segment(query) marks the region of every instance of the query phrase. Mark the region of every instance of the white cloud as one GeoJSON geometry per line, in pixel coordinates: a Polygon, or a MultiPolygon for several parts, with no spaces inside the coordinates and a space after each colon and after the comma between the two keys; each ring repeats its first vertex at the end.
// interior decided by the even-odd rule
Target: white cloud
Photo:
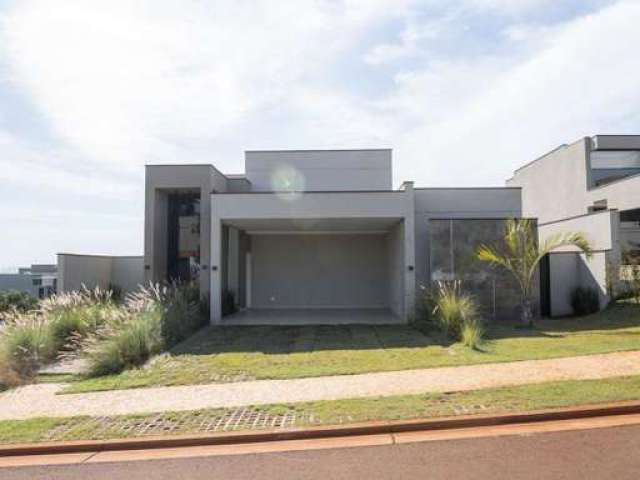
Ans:
{"type": "Polygon", "coordinates": [[[271,1],[183,3],[111,1],[106,2],[79,0],[62,2],[36,1],[20,2],[2,20],[3,40],[16,82],[26,87],[60,136],[89,157],[108,162],[119,162],[123,165],[182,160],[188,153],[188,144],[214,139],[237,127],[239,122],[259,110],[272,108],[285,101],[291,85],[322,74],[339,53],[357,39],[360,31],[386,12],[391,0],[371,2],[314,2],[310,0],[279,2],[276,9],[271,1]]]}
{"type": "MultiPolygon", "coordinates": [[[[88,192],[104,205],[116,198],[135,206],[124,206],[123,219],[109,213],[98,221],[75,213],[69,206],[61,212],[71,218],[74,236],[39,216],[30,219],[25,208],[22,232],[0,240],[0,251],[20,251],[25,259],[33,245],[19,240],[52,228],[55,249],[135,252],[141,248],[142,163],[212,161],[224,171],[240,172],[242,148],[292,148],[389,146],[395,148],[395,181],[414,178],[419,185],[501,184],[514,168],[553,147],[594,133],[631,132],[640,122],[640,66],[632,53],[640,43],[640,3],[625,0],[591,15],[552,25],[528,22],[524,13],[550,4],[548,0],[463,0],[440,16],[420,17],[411,1],[299,0],[288,2],[255,1],[169,3],[158,1],[22,1],[0,16],[0,53],[11,70],[4,72],[46,118],[60,144],[52,149],[36,148],[27,141],[0,131],[0,182],[5,185],[66,194],[68,203],[88,192]],[[461,7],[468,22],[474,9],[519,17],[501,32],[505,48],[475,55],[447,56],[434,53],[455,27],[461,7]],[[367,91],[345,66],[354,64],[380,78],[385,90],[369,83],[367,91]],[[401,35],[394,39],[375,30],[390,19],[401,24],[401,35]]],[[[0,213],[8,215],[13,204],[8,203],[0,213]]]]}
{"type": "MultiPolygon", "coordinates": [[[[638,119],[640,65],[630,53],[630,46],[640,46],[640,32],[637,28],[640,6],[637,2],[622,2],[617,5],[575,20],[557,30],[552,42],[542,41],[541,48],[526,60],[489,74],[488,79],[483,77],[483,64],[466,73],[467,84],[461,87],[459,73],[454,69],[451,84],[447,80],[446,72],[431,72],[449,97],[454,98],[458,92],[464,101],[447,100],[444,104],[453,106],[449,112],[433,123],[426,112],[424,121],[406,134],[400,144],[403,171],[425,182],[440,184],[499,183],[511,170],[562,143],[569,142],[586,135],[629,129],[629,118],[638,119]]],[[[423,83],[423,104],[427,112],[430,103],[439,104],[429,81],[423,83]]],[[[415,90],[420,91],[420,85],[410,85],[415,90]]]]}
{"type": "Polygon", "coordinates": [[[61,149],[44,151],[25,144],[14,136],[0,130],[0,183],[6,187],[11,186],[33,190],[57,191],[72,195],[90,195],[104,199],[124,197],[140,192],[141,188],[139,184],[142,179],[141,172],[137,175],[128,177],[119,174],[104,166],[84,162],[71,152],[61,149]]]}
{"type": "Polygon", "coordinates": [[[408,8],[403,13],[405,25],[395,42],[377,44],[364,54],[363,60],[369,65],[376,66],[391,63],[398,60],[428,55],[433,49],[428,47],[435,46],[440,42],[447,41],[447,37],[458,18],[460,11],[459,7],[453,4],[445,15],[426,19],[419,15],[415,9],[408,8]]]}
{"type": "Polygon", "coordinates": [[[485,9],[497,11],[506,14],[522,14],[534,9],[544,8],[550,6],[558,0],[464,0],[466,4],[481,9],[485,9]]]}

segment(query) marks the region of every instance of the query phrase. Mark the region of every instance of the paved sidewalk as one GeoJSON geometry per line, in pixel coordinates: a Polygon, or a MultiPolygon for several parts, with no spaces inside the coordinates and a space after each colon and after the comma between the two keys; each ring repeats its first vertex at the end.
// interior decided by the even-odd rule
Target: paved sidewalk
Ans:
{"type": "Polygon", "coordinates": [[[82,415],[96,416],[192,410],[210,408],[351,398],[468,390],[572,379],[594,379],[628,375],[640,375],[640,350],[599,355],[466,366],[286,380],[266,380],[224,384],[163,387],[62,395],[55,395],[66,386],[62,384],[29,385],[0,394],[0,420],[31,418],[41,416],[60,417],[82,415]]]}

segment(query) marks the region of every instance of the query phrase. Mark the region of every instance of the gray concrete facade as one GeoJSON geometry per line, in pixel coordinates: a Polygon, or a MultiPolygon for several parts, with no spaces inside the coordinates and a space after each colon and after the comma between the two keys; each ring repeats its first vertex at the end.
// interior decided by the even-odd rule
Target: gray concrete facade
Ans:
{"type": "Polygon", "coordinates": [[[392,188],[392,152],[388,149],[361,150],[267,151],[250,151],[245,154],[245,175],[225,175],[209,165],[146,166],[145,279],[165,280],[167,275],[168,215],[167,199],[172,192],[193,192],[200,197],[200,291],[210,299],[212,324],[223,323],[222,299],[232,293],[237,308],[252,310],[350,310],[359,309],[381,312],[376,317],[407,321],[413,315],[418,287],[430,281],[429,218],[468,218],[501,219],[522,216],[520,188],[415,188],[412,182],[404,182],[397,191],[392,188]]]}
{"type": "Polygon", "coordinates": [[[143,256],[135,256],[87,255],[66,253],[57,253],[58,275],[58,292],[68,292],[81,290],[83,286],[90,289],[97,287],[103,288],[118,287],[125,292],[136,290],[144,281],[143,256]]]}
{"type": "Polygon", "coordinates": [[[57,265],[53,264],[33,264],[29,267],[23,267],[18,269],[17,273],[0,273],[0,291],[18,291],[27,293],[35,298],[44,298],[56,293],[58,286],[58,276],[57,265]]]}
{"type": "Polygon", "coordinates": [[[640,223],[636,220],[621,222],[621,218],[640,216],[640,135],[597,135],[583,138],[569,145],[562,145],[548,153],[516,170],[512,178],[506,181],[508,186],[516,186],[522,188],[522,214],[527,217],[538,217],[540,241],[557,232],[578,231],[583,232],[590,242],[595,253],[592,259],[588,260],[582,255],[565,251],[554,254],[551,259],[551,305],[552,315],[565,315],[571,313],[569,298],[571,290],[578,286],[594,287],[600,294],[602,308],[608,304],[607,275],[618,269],[624,260],[624,252],[636,245],[640,245],[640,223]]]}

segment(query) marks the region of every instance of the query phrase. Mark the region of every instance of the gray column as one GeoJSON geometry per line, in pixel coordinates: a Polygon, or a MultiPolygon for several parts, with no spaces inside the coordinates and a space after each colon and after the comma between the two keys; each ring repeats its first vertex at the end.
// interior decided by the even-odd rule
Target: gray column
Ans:
{"type": "Polygon", "coordinates": [[[404,288],[404,315],[405,321],[413,318],[415,307],[415,286],[416,282],[415,261],[415,209],[414,186],[413,182],[404,182],[401,188],[405,191],[406,203],[404,221],[404,264],[405,269],[404,288]]]}
{"type": "Polygon", "coordinates": [[[222,316],[221,300],[222,296],[222,240],[222,224],[215,207],[215,202],[212,209],[210,245],[211,263],[209,268],[211,269],[210,284],[210,324],[220,324],[222,316]]]}

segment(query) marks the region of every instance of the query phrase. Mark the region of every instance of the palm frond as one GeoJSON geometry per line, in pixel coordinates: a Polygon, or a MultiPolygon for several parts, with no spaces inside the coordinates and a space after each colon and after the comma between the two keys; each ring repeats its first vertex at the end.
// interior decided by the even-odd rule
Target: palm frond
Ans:
{"type": "Polygon", "coordinates": [[[538,249],[537,255],[532,263],[529,274],[531,278],[535,272],[535,269],[539,261],[546,255],[559,248],[571,246],[579,249],[586,257],[588,259],[592,258],[593,252],[591,245],[584,233],[580,232],[559,232],[548,237],[543,240],[538,249]]]}
{"type": "Polygon", "coordinates": [[[477,255],[478,259],[488,262],[492,264],[501,266],[505,268],[509,269],[513,268],[512,262],[512,258],[507,256],[500,253],[493,247],[488,246],[483,244],[479,247],[477,251],[477,255]]]}

